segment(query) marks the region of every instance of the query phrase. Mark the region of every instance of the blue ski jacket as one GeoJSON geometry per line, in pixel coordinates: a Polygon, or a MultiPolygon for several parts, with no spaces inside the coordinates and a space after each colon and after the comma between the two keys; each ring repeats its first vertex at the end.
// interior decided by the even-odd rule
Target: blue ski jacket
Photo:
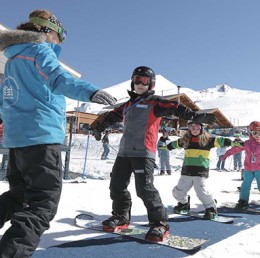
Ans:
{"type": "Polygon", "coordinates": [[[0,106],[4,124],[4,128],[3,145],[9,148],[22,147],[40,144],[63,144],[66,130],[66,107],[65,96],[72,99],[83,101],[90,101],[90,97],[99,89],[94,85],[75,78],[63,69],[58,59],[61,49],[59,45],[47,43],[44,34],[26,31],[2,31],[0,34],[0,50],[5,50],[5,55],[8,59],[5,66],[5,70],[0,89],[0,106]]]}

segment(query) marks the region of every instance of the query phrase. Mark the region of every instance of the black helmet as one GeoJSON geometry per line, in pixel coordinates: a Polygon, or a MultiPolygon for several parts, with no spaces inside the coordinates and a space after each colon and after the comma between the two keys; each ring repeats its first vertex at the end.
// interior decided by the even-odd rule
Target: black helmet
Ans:
{"type": "MultiPolygon", "coordinates": [[[[131,79],[132,79],[134,75],[145,76],[146,76],[150,77],[151,81],[149,85],[149,90],[153,90],[155,86],[156,77],[154,72],[151,68],[144,66],[140,66],[136,68],[135,68],[132,74],[131,79]]],[[[134,88],[134,84],[135,83],[131,82],[131,89],[133,92],[134,88]]]]}

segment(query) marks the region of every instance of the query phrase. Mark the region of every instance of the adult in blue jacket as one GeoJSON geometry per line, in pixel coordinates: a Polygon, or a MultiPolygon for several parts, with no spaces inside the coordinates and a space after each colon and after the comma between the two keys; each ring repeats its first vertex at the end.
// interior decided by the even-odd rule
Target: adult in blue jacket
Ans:
{"type": "Polygon", "coordinates": [[[0,31],[0,51],[4,50],[5,55],[8,59],[6,63],[4,75],[0,89],[0,107],[5,128],[3,142],[4,146],[10,148],[7,178],[11,189],[0,196],[0,228],[6,221],[11,220],[11,226],[2,237],[0,244],[0,258],[15,257],[23,258],[30,257],[36,248],[44,231],[49,228],[49,222],[55,217],[60,197],[62,185],[62,172],[61,145],[64,141],[66,126],[66,109],[65,96],[77,100],[94,102],[107,105],[115,104],[114,98],[94,85],[75,78],[63,69],[58,59],[59,54],[61,49],[59,45],[66,37],[66,32],[59,20],[49,10],[36,10],[30,13],[28,22],[19,25],[15,31],[0,31]]]}

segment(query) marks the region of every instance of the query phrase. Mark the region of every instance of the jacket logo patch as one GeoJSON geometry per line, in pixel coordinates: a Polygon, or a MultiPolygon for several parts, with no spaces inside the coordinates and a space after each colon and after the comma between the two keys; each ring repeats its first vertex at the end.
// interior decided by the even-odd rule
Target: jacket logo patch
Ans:
{"type": "Polygon", "coordinates": [[[138,174],[139,173],[144,173],[144,170],[142,169],[137,170],[139,169],[135,170],[134,173],[138,174]]]}
{"type": "Polygon", "coordinates": [[[6,78],[5,79],[2,84],[3,90],[3,106],[4,108],[8,108],[16,103],[18,99],[18,93],[19,87],[16,81],[13,77],[10,76],[6,78]]]}
{"type": "Polygon", "coordinates": [[[145,104],[137,104],[136,107],[139,108],[147,108],[149,106],[145,104]]]}

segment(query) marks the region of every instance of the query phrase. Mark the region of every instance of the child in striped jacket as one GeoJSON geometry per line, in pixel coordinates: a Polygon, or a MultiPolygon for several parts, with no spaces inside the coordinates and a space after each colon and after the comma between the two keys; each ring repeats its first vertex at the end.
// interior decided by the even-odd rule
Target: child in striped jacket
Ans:
{"type": "Polygon", "coordinates": [[[205,208],[204,219],[214,219],[217,214],[216,202],[207,187],[206,183],[209,173],[209,164],[210,150],[216,147],[231,146],[232,142],[230,139],[222,137],[211,137],[209,133],[204,128],[204,124],[199,123],[195,120],[191,121],[188,121],[188,130],[182,137],[175,141],[173,141],[166,146],[168,150],[184,148],[185,150],[185,154],[180,178],[177,184],[172,191],[173,197],[178,201],[178,205],[174,207],[174,212],[180,214],[188,213],[190,209],[190,197],[187,193],[193,186],[197,196],[203,204],[205,208]]]}

